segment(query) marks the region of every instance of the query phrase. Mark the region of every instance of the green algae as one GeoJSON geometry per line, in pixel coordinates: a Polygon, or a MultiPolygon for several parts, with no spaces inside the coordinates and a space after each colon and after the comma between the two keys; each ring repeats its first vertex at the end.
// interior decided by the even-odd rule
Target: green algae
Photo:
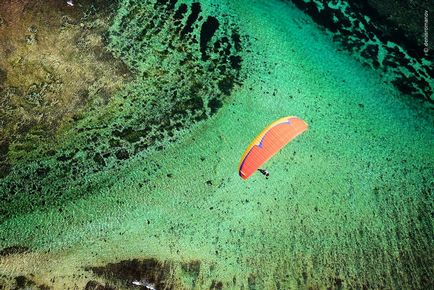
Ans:
{"type": "MultiPolygon", "coordinates": [[[[250,47],[252,53],[243,55],[243,67],[248,77],[240,89],[232,93],[218,113],[206,121],[193,125],[188,133],[179,136],[177,143],[166,145],[163,151],[152,150],[136,154],[114,170],[96,173],[94,195],[68,201],[61,210],[50,208],[16,216],[5,221],[0,227],[6,238],[1,241],[2,248],[19,244],[33,248],[33,253],[2,258],[0,262],[8,275],[33,273],[47,280],[56,277],[53,287],[61,289],[63,285],[82,287],[94,277],[83,268],[97,267],[134,259],[146,261],[150,256],[174,268],[166,283],[180,289],[326,289],[400,288],[423,289],[429,287],[433,264],[432,219],[433,165],[432,118],[425,109],[404,101],[394,89],[384,84],[380,78],[343,53],[338,53],[330,38],[317,30],[302,13],[278,2],[272,4],[258,1],[247,9],[244,2],[228,4],[235,16],[242,20],[239,32],[257,37],[250,47]],[[257,175],[245,182],[236,175],[239,157],[251,139],[272,120],[287,114],[296,114],[308,122],[311,128],[266,164],[272,175],[268,181],[257,175]],[[198,274],[191,275],[186,263],[201,260],[198,274]],[[306,43],[306,35],[317,41],[306,43]],[[101,180],[117,181],[104,184],[101,180]],[[305,23],[301,29],[296,23],[305,23]],[[27,265],[19,266],[24,259],[27,265]]],[[[125,123],[124,119],[112,115],[124,101],[120,96],[105,112],[95,111],[81,121],[79,129],[95,124],[125,123]]],[[[141,132],[118,127],[114,137],[134,143],[141,139],[141,132]]],[[[109,277],[126,290],[128,281],[136,276],[109,277]]],[[[148,96],[138,83],[133,85],[138,97],[148,96]]],[[[64,159],[76,155],[64,153],[64,159]]],[[[85,162],[87,156],[80,156],[80,162],[85,162]]],[[[109,129],[103,139],[111,137],[109,129]]],[[[71,193],[76,197],[77,187],[71,193]]]]}

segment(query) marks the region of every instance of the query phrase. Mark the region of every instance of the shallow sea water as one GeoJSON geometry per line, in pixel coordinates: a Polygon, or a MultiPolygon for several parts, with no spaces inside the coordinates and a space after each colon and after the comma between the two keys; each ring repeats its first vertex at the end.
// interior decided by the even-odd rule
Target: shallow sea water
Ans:
{"type": "Polygon", "coordinates": [[[13,217],[0,224],[2,236],[1,246],[25,245],[33,251],[0,258],[0,273],[8,277],[32,274],[35,281],[57,289],[82,289],[88,280],[107,281],[86,269],[126,260],[154,258],[171,266],[170,275],[165,276],[165,284],[177,289],[315,289],[421,289],[432,284],[433,266],[433,218],[434,128],[432,114],[427,108],[414,104],[389,84],[383,82],[376,72],[362,65],[336,43],[307,16],[290,4],[279,1],[248,1],[240,0],[211,5],[201,1],[204,11],[226,11],[237,21],[241,34],[250,35],[250,52],[243,52],[242,72],[246,79],[225,101],[223,107],[210,119],[193,125],[191,130],[161,151],[136,155],[110,174],[117,182],[107,187],[103,186],[90,196],[68,202],[62,212],[55,209],[34,212],[13,217]],[[249,143],[263,128],[276,119],[288,115],[300,116],[309,124],[309,130],[294,140],[266,164],[270,178],[256,174],[244,182],[238,175],[237,168],[240,157],[249,143]],[[181,264],[200,260],[200,270],[192,274],[181,264]]]}

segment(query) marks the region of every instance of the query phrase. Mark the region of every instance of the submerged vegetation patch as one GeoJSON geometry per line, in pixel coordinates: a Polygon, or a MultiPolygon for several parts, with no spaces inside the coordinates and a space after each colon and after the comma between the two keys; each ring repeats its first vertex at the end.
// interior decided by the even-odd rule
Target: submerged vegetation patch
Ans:
{"type": "Polygon", "coordinates": [[[29,277],[25,276],[22,275],[11,278],[0,275],[0,289],[22,290],[28,289],[37,290],[48,290],[52,289],[52,288],[45,284],[39,284],[33,280],[33,277],[29,277]]]}
{"type": "MultiPolygon", "coordinates": [[[[82,52],[88,51],[104,63],[116,64],[122,74],[116,85],[102,81],[91,67],[90,72],[83,68],[83,74],[93,76],[90,80],[82,82],[75,94],[80,104],[69,117],[57,120],[57,130],[47,130],[41,122],[19,127],[21,131],[27,128],[22,138],[14,138],[14,134],[6,132],[0,143],[0,209],[0,220],[18,214],[49,206],[58,206],[60,211],[64,201],[84,196],[111,182],[109,177],[104,178],[97,173],[112,168],[145,150],[160,150],[190,128],[192,124],[205,120],[216,113],[236,86],[243,82],[240,73],[245,36],[241,36],[230,15],[208,15],[197,1],[189,5],[175,1],[124,1],[111,6],[110,17],[99,19],[98,5],[91,5],[82,18],[66,20],[65,26],[76,25],[90,29],[98,23],[106,21],[98,27],[111,27],[94,34],[75,33],[73,48],[82,52]],[[89,46],[96,39],[100,39],[102,45],[89,46]]],[[[45,93],[52,91],[51,85],[43,82],[30,87],[24,95],[29,96],[28,101],[50,114],[55,108],[44,103],[45,93]]],[[[61,92],[57,90],[51,94],[52,102],[57,102],[61,92]]],[[[53,83],[58,83],[58,76],[52,75],[53,83]]],[[[15,92],[19,93],[23,89],[16,88],[15,92]]],[[[64,107],[71,101],[65,100],[64,107]]],[[[107,72],[114,69],[106,67],[107,72]]],[[[2,121],[11,124],[9,120],[2,121]]]]}
{"type": "Polygon", "coordinates": [[[174,289],[173,281],[170,281],[171,273],[173,270],[173,263],[162,263],[155,259],[148,259],[141,261],[135,259],[133,260],[126,260],[115,263],[110,263],[105,266],[99,267],[90,267],[85,270],[91,271],[97,275],[106,279],[112,283],[116,288],[121,287],[127,289],[135,287],[132,283],[134,281],[140,281],[154,285],[156,289],[174,289]]]}
{"type": "MultiPolygon", "coordinates": [[[[122,261],[114,263],[110,263],[104,266],[96,267],[89,267],[85,269],[92,272],[107,281],[107,287],[113,287],[113,289],[138,289],[138,283],[144,289],[208,289],[212,290],[225,289],[230,285],[236,289],[236,278],[234,277],[230,284],[209,277],[213,271],[213,266],[205,266],[198,260],[193,260],[186,262],[162,261],[152,258],[142,260],[136,259],[122,261]]],[[[95,284],[94,280],[88,283],[95,284]]]]}

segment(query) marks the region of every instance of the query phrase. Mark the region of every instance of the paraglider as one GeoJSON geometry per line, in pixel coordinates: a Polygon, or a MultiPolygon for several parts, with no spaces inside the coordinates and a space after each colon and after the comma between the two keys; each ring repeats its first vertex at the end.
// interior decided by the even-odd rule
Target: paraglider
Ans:
{"type": "MultiPolygon", "coordinates": [[[[288,116],[280,119],[274,122],[264,129],[253,141],[247,148],[240,161],[239,168],[239,175],[245,180],[247,179],[267,161],[275,154],[301,133],[307,130],[308,126],[304,120],[294,116],[288,116]]],[[[268,177],[269,175],[268,171],[261,169],[261,173],[268,177]]]]}

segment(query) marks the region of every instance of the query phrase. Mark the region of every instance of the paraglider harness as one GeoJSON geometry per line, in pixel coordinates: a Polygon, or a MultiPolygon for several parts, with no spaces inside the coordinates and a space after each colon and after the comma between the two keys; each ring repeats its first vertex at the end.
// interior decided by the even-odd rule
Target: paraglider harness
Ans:
{"type": "Polygon", "coordinates": [[[269,172],[267,170],[263,169],[258,169],[259,173],[260,171],[265,177],[266,175],[267,180],[269,176],[269,172]]]}

